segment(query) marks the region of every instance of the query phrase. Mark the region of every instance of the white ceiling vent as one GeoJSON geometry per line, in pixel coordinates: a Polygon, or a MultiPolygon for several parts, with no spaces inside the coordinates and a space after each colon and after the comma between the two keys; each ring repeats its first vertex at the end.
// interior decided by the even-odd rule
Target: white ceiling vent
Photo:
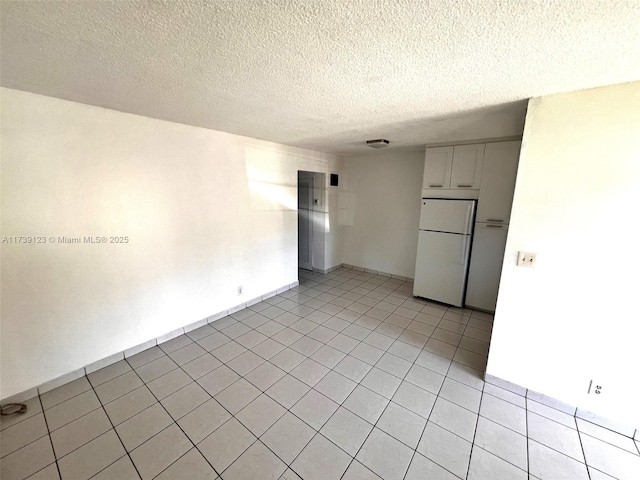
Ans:
{"type": "Polygon", "coordinates": [[[383,148],[388,146],[390,142],[388,140],[384,139],[377,139],[373,140],[367,140],[366,143],[367,146],[378,149],[383,148]]]}

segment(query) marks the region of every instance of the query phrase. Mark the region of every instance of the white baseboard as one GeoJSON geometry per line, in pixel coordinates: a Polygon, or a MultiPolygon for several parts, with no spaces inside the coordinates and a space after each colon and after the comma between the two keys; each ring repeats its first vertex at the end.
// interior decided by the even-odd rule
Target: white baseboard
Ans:
{"type": "Polygon", "coordinates": [[[376,270],[364,267],[356,266],[348,264],[341,264],[340,266],[334,267],[334,269],[342,267],[371,274],[390,278],[409,282],[413,282],[415,278],[411,277],[407,277],[386,272],[376,270]]]}
{"type": "Polygon", "coordinates": [[[489,374],[485,374],[485,381],[490,384],[494,385],[531,400],[569,415],[579,418],[608,429],[625,436],[632,438],[636,437],[640,438],[640,429],[614,422],[599,415],[582,410],[577,407],[540,393],[534,391],[499,378],[489,374]]]}
{"type": "Polygon", "coordinates": [[[50,380],[39,385],[0,400],[1,404],[12,403],[22,403],[48,391],[52,390],[81,377],[148,349],[207,324],[213,322],[252,305],[298,286],[300,282],[296,281],[266,293],[254,299],[214,314],[208,317],[171,331],[120,352],[118,352],[83,367],[50,380]]]}
{"type": "Polygon", "coordinates": [[[71,382],[86,375],[86,372],[84,367],[81,368],[46,382],[38,386],[38,393],[43,394],[54,389],[71,382]]]}
{"type": "Polygon", "coordinates": [[[113,364],[125,358],[123,351],[118,353],[110,356],[93,363],[85,367],[85,372],[87,375],[101,369],[113,364]]]}

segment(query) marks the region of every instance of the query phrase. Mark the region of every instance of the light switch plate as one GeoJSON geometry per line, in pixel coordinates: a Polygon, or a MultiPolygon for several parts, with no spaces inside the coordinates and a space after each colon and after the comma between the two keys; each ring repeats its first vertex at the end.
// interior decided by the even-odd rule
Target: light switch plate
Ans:
{"type": "Polygon", "coordinates": [[[525,267],[535,267],[536,261],[536,253],[526,252],[519,251],[518,256],[517,265],[525,267]]]}

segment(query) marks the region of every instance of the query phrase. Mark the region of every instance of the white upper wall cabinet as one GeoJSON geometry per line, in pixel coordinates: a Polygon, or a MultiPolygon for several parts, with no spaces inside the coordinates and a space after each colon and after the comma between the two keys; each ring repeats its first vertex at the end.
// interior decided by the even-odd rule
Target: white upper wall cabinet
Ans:
{"type": "Polygon", "coordinates": [[[423,183],[423,190],[437,189],[441,190],[460,189],[479,189],[480,185],[484,152],[484,144],[449,147],[441,147],[427,148],[425,154],[425,165],[423,183]]]}
{"type": "Polygon", "coordinates": [[[480,188],[485,148],[484,144],[472,145],[455,146],[454,151],[452,169],[450,181],[450,189],[478,189],[480,188]]]}
{"type": "Polygon", "coordinates": [[[425,152],[425,161],[422,197],[478,199],[475,230],[469,270],[466,299],[466,304],[476,308],[493,311],[495,307],[503,261],[521,145],[521,141],[505,141],[489,143],[427,148],[425,152]]]}
{"type": "Polygon", "coordinates": [[[478,200],[478,205],[476,217],[476,222],[499,223],[509,224],[510,215],[521,145],[521,141],[509,141],[507,142],[488,143],[485,148],[482,175],[478,200]]]}
{"type": "Polygon", "coordinates": [[[454,147],[438,147],[434,148],[427,148],[425,156],[425,164],[423,182],[423,189],[430,189],[434,188],[441,189],[448,189],[450,184],[454,147]]]}

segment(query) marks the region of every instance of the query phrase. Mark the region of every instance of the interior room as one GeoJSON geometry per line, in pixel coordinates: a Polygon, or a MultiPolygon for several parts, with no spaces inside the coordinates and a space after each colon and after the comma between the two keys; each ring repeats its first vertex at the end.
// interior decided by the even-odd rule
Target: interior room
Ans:
{"type": "Polygon", "coordinates": [[[0,289],[0,476],[3,480],[136,479],[373,479],[398,480],[579,479],[640,479],[640,394],[638,320],[633,301],[637,292],[637,194],[640,190],[640,6],[637,0],[422,2],[263,1],[256,2],[172,0],[36,1],[0,1],[0,172],[1,176],[0,289]]]}

